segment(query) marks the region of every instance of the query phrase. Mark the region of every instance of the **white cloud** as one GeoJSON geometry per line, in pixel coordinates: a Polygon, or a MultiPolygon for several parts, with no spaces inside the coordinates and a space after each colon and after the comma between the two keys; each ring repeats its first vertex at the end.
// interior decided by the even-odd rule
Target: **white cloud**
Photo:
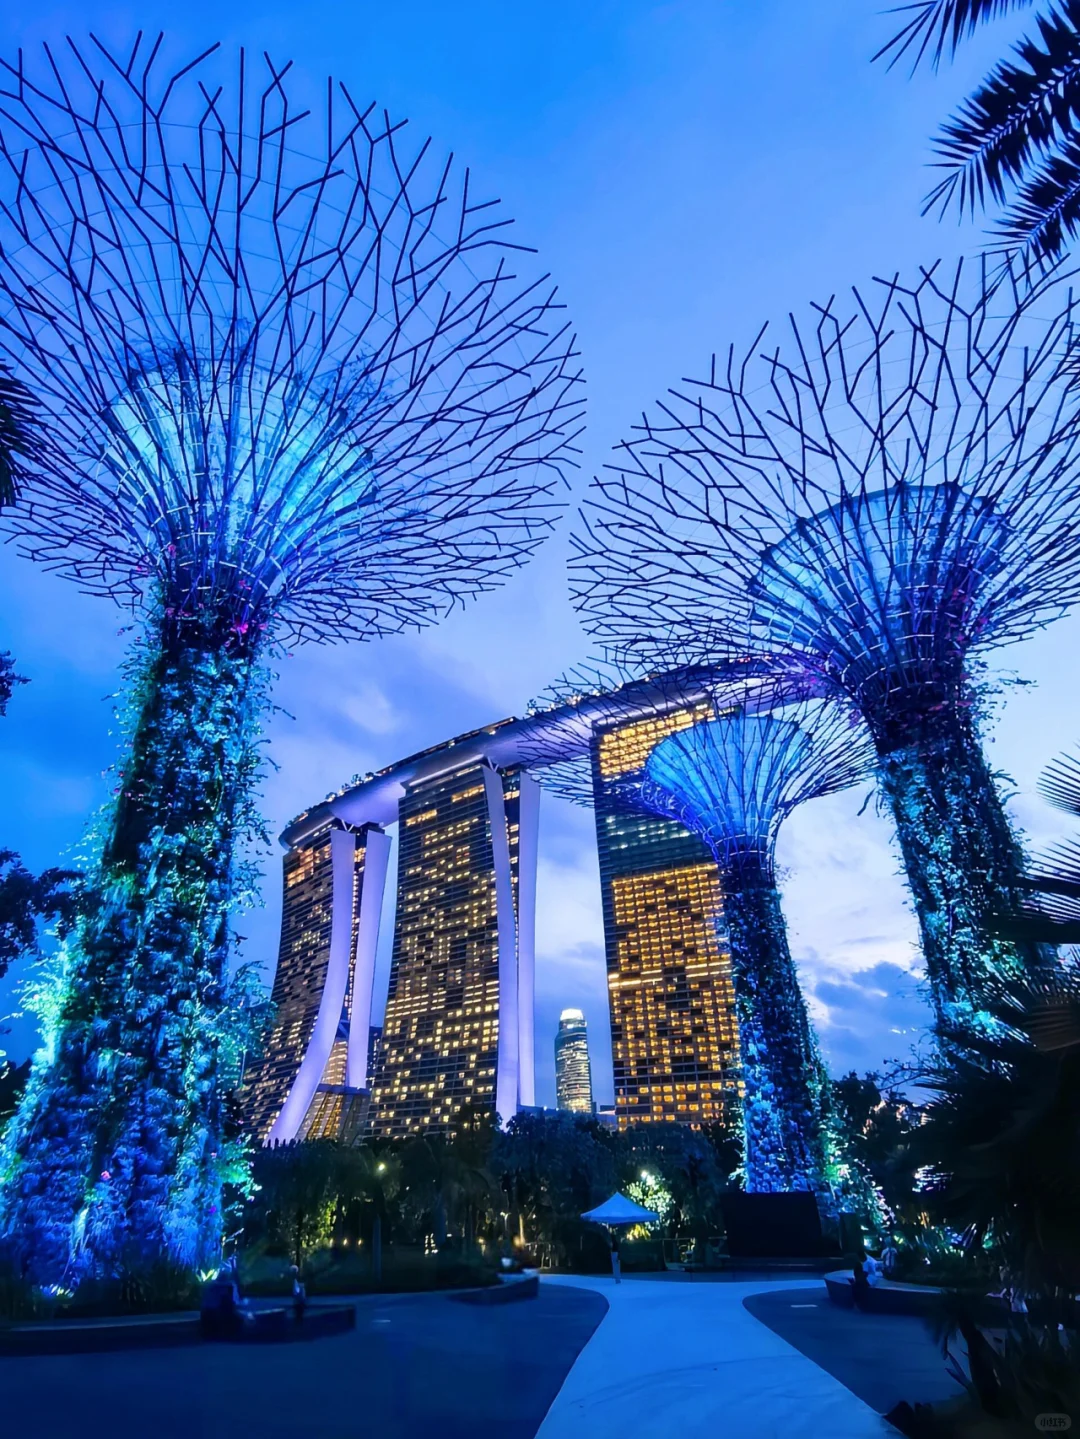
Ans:
{"type": "Polygon", "coordinates": [[[546,961],[566,961],[590,952],[603,951],[604,941],[598,863],[595,848],[583,850],[578,863],[557,862],[541,856],[538,867],[537,886],[537,956],[546,961]]]}
{"type": "Polygon", "coordinates": [[[390,700],[376,684],[369,682],[361,685],[359,689],[341,698],[338,706],[342,714],[367,733],[381,736],[395,733],[401,726],[401,719],[390,700]]]}

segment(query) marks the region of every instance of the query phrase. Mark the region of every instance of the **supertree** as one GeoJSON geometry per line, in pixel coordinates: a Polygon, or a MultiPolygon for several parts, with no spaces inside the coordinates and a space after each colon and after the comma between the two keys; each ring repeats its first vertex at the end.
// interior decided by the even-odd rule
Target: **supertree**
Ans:
{"type": "Polygon", "coordinates": [[[1058,271],[1040,277],[959,264],[953,271],[923,270],[910,285],[895,277],[815,308],[806,321],[791,316],[786,343],[767,347],[763,330],[741,359],[732,348],[703,381],[686,381],[646,416],[607,474],[597,478],[572,564],[577,601],[588,625],[603,642],[641,652],[674,634],[699,637],[703,656],[717,641],[790,657],[818,673],[822,692],[845,697],[862,714],[875,742],[879,788],[891,809],[920,926],[927,974],[938,1011],[975,1018],[987,977],[1049,960],[1049,952],[989,935],[988,916],[1014,906],[1023,859],[978,740],[978,705],[990,687],[978,659],[993,648],[1024,637],[1065,612],[1080,596],[1080,497],[1073,300],[1058,271]]]}
{"type": "Polygon", "coordinates": [[[527,256],[492,203],[476,200],[467,174],[333,81],[311,105],[290,98],[289,65],[228,61],[214,47],[178,66],[166,63],[164,41],[139,38],[125,54],[92,43],[0,65],[0,355],[29,386],[43,413],[42,440],[9,523],[32,555],[92,591],[128,603],[145,622],[134,665],[129,744],[65,965],[47,1002],[45,1044],[4,1146],[1,1221],[35,1277],[53,1279],[166,1258],[192,1266],[219,1255],[224,1187],[237,1173],[237,1150],[223,1139],[222,1106],[231,1054],[228,915],[248,890],[239,842],[257,826],[258,733],[267,694],[266,660],[294,640],[374,637],[421,625],[502,579],[534,549],[552,524],[582,415],[573,337],[547,277],[521,278],[527,256]]]}
{"type": "MultiPolygon", "coordinates": [[[[628,809],[673,818],[705,841],[717,863],[722,901],[721,938],[730,952],[740,1050],[745,1184],[751,1192],[809,1189],[824,1196],[851,1173],[832,1112],[830,1086],[791,955],[777,882],[775,848],[782,821],[800,804],[854,784],[871,773],[873,753],[869,738],[851,709],[835,701],[804,698],[805,678],[796,675],[732,678],[738,663],[711,670],[692,666],[632,683],[638,706],[652,703],[658,715],[677,709],[680,727],[659,740],[636,773],[625,775],[616,784],[617,799],[628,809]]],[[[617,667],[601,665],[565,676],[535,704],[539,710],[556,701],[587,706],[593,724],[625,718],[627,675],[617,667]],[[606,679],[608,720],[599,707],[606,679]]],[[[591,802],[592,776],[587,761],[572,755],[556,724],[541,735],[528,759],[544,786],[579,803],[591,802]]]]}

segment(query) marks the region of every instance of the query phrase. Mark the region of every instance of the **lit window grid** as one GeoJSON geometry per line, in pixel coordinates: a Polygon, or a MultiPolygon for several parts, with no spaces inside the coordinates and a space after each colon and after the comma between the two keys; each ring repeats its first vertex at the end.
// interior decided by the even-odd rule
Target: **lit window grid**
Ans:
{"type": "Polygon", "coordinates": [[[672,734],[689,728],[712,715],[713,709],[710,701],[704,701],[696,705],[664,714],[656,714],[643,719],[609,729],[600,735],[598,745],[600,774],[605,780],[639,771],[644,767],[649,755],[660,741],[672,734]]]}
{"type": "Polygon", "coordinates": [[[588,1046],[587,1031],[583,1027],[571,1032],[560,1031],[555,1041],[556,1102],[559,1109],[582,1113],[592,1113],[593,1101],[590,1058],[588,1046]]]}
{"type": "MultiPolygon", "coordinates": [[[[482,767],[478,765],[416,786],[402,799],[397,920],[381,1057],[372,1104],[372,1125],[376,1133],[391,1135],[452,1128],[464,1104],[494,1109],[498,1040],[498,937],[493,856],[482,767]]],[[[503,777],[514,891],[516,903],[518,781],[513,773],[503,777]]]]}
{"type": "MultiPolygon", "coordinates": [[[[313,1033],[328,969],[333,919],[333,871],[331,837],[335,825],[328,825],[283,857],[283,912],[279,957],[271,997],[276,1020],[246,1099],[251,1129],[259,1140],[269,1131],[291,1087],[313,1033]]],[[[364,866],[364,843],[362,834],[357,840],[353,874],[353,917],[346,1015],[351,1011],[354,964],[364,866]]],[[[344,1041],[337,1042],[328,1062],[323,1082],[344,1083],[344,1041]],[[329,1078],[340,1065],[342,1072],[340,1080],[329,1078]]]]}
{"type": "Polygon", "coordinates": [[[616,728],[600,735],[593,749],[594,785],[608,971],[617,1118],[620,1124],[674,1120],[698,1124],[722,1118],[727,1099],[738,1090],[738,1045],[729,957],[717,937],[722,898],[715,862],[701,840],[675,821],[629,812],[612,801],[611,779],[641,767],[656,742],[704,717],[705,705],[616,728]]]}

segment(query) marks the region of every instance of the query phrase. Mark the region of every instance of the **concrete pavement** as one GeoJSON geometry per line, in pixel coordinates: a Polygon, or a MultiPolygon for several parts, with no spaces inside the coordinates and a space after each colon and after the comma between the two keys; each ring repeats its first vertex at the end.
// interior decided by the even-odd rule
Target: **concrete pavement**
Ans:
{"type": "Polygon", "coordinates": [[[806,1289],[809,1303],[822,1291],[820,1278],[796,1286],[791,1281],[735,1283],[649,1283],[628,1278],[618,1287],[609,1277],[551,1276],[542,1279],[541,1294],[549,1284],[594,1289],[608,1301],[609,1309],[574,1364],[539,1429],[536,1439],[745,1439],[882,1439],[897,1432],[846,1387],[748,1313],[743,1298],[772,1289],[806,1289]]]}

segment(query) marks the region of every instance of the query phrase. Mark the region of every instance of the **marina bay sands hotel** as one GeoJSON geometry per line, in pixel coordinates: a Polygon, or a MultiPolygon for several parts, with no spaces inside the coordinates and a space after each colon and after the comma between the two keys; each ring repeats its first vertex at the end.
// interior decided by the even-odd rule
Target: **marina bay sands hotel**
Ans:
{"type": "Polygon", "coordinates": [[[640,770],[659,739],[702,718],[704,691],[688,677],[675,687],[646,680],[520,719],[503,720],[390,765],[298,816],[284,831],[284,893],[280,950],[272,997],[275,1015],[271,1037],[245,1091],[249,1125],[261,1142],[451,1130],[464,1107],[492,1109],[504,1120],[534,1103],[534,993],[539,797],[536,764],[589,757],[599,850],[618,1124],[674,1119],[696,1124],[719,1118],[736,1085],[737,1039],[728,955],[715,929],[721,898],[714,861],[702,842],[674,821],[629,812],[615,800],[617,782],[640,770]],[[387,827],[399,825],[395,931],[381,1042],[371,1045],[375,965],[391,844],[387,827]]]}

